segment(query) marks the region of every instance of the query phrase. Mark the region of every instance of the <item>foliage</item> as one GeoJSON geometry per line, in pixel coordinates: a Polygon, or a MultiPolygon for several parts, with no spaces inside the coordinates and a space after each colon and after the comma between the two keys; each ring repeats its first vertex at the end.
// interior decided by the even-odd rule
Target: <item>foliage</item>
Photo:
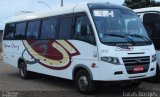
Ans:
{"type": "Polygon", "coordinates": [[[160,2],[156,2],[155,0],[125,0],[124,4],[122,4],[132,9],[142,8],[147,7],[151,7],[160,6],[160,2]]]}

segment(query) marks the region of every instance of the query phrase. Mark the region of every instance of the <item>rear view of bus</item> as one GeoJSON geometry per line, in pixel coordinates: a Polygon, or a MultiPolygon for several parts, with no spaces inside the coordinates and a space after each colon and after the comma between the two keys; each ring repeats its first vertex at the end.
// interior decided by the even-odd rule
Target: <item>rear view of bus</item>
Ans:
{"type": "Polygon", "coordinates": [[[79,4],[70,8],[65,7],[60,9],[55,9],[59,11],[53,11],[39,14],[36,13],[32,15],[31,14],[18,17],[12,19],[7,23],[8,27],[5,31],[3,44],[4,52],[4,62],[20,68],[20,74],[22,78],[28,77],[28,72],[32,71],[33,72],[45,74],[67,79],[71,80],[75,80],[77,87],[81,93],[88,93],[93,90],[94,82],[105,82],[127,82],[126,86],[137,87],[141,84],[140,83],[139,79],[141,79],[154,76],[156,72],[156,53],[153,44],[148,35],[141,21],[136,14],[129,9],[125,7],[115,5],[107,3],[82,3],[84,4],[79,4]],[[36,28],[36,30],[31,30],[36,28]]]}

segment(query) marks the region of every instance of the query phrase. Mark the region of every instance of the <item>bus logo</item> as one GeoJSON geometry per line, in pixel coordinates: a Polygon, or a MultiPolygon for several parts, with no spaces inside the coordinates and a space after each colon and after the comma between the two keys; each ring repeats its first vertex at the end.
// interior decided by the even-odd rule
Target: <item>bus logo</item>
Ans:
{"type": "Polygon", "coordinates": [[[138,63],[141,63],[141,60],[139,59],[134,60],[138,63]]]}

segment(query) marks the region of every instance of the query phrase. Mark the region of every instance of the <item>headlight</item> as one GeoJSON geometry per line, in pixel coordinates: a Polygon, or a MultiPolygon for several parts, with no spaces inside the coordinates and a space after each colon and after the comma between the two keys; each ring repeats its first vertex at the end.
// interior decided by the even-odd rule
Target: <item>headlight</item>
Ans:
{"type": "Polygon", "coordinates": [[[119,59],[114,57],[101,57],[101,60],[109,63],[117,65],[120,64],[119,59]]]}
{"type": "Polygon", "coordinates": [[[152,62],[155,62],[157,59],[157,57],[155,53],[153,56],[152,54],[152,62]]]}

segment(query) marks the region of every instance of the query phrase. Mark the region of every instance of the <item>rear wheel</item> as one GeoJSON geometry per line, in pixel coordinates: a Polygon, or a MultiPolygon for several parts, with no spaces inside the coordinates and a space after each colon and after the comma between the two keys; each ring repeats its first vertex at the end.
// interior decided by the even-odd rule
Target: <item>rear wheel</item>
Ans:
{"type": "Polygon", "coordinates": [[[76,84],[77,87],[80,92],[80,93],[85,94],[91,94],[89,93],[93,92],[93,83],[89,74],[86,70],[81,70],[77,72],[75,80],[76,84]]]}
{"type": "Polygon", "coordinates": [[[19,68],[19,73],[22,79],[26,79],[30,78],[31,72],[27,71],[27,67],[26,63],[22,61],[21,63],[20,61],[19,68]]]}

